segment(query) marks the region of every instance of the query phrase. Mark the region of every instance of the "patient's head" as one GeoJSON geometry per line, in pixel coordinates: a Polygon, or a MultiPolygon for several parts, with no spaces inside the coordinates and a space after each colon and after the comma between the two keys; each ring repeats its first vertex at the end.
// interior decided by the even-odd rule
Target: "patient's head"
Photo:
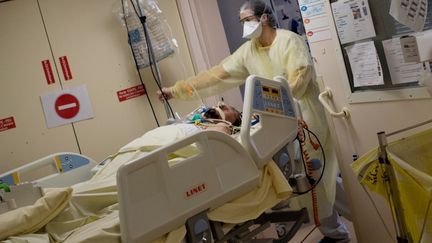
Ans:
{"type": "Polygon", "coordinates": [[[215,107],[211,108],[204,113],[204,117],[210,119],[219,119],[229,121],[232,125],[236,126],[240,126],[241,124],[241,113],[233,107],[232,106],[224,105],[218,105],[218,107],[215,107]],[[220,113],[222,112],[223,114],[220,113]]]}
{"type": "Polygon", "coordinates": [[[242,121],[241,113],[233,107],[232,106],[224,105],[220,105],[220,110],[221,108],[225,115],[225,120],[229,121],[232,125],[236,126],[240,126],[242,121]]]}

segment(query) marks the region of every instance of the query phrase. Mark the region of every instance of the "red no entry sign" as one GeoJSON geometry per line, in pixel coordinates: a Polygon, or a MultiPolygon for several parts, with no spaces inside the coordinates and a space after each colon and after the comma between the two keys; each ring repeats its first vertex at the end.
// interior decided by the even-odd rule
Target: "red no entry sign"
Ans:
{"type": "Polygon", "coordinates": [[[65,119],[70,119],[74,117],[78,114],[80,108],[80,104],[77,98],[74,96],[70,94],[62,94],[56,99],[55,104],[55,110],[57,114],[61,117],[65,119]]]}

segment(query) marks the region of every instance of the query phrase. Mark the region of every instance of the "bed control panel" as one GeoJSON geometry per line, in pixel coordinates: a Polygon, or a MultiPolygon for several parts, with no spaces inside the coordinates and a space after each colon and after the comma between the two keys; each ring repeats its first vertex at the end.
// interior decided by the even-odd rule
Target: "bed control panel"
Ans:
{"type": "Polygon", "coordinates": [[[292,117],[295,117],[294,109],[290,99],[288,95],[288,91],[282,86],[278,86],[269,84],[265,84],[261,79],[255,79],[254,89],[253,106],[254,110],[271,114],[276,115],[292,117]]]}
{"type": "Polygon", "coordinates": [[[265,166],[268,162],[272,160],[272,156],[276,153],[288,143],[293,141],[297,135],[298,127],[299,107],[293,98],[287,80],[282,77],[275,77],[272,79],[268,79],[254,75],[250,75],[246,80],[242,119],[242,124],[240,134],[242,143],[254,159],[258,168],[265,166]],[[252,129],[251,121],[257,114],[259,118],[259,125],[252,129]],[[268,139],[271,138],[271,143],[268,139]]]}
{"type": "Polygon", "coordinates": [[[89,159],[86,158],[78,155],[70,154],[62,154],[60,155],[54,157],[54,158],[58,172],[61,173],[67,172],[79,167],[84,166],[90,163],[89,159]]]}

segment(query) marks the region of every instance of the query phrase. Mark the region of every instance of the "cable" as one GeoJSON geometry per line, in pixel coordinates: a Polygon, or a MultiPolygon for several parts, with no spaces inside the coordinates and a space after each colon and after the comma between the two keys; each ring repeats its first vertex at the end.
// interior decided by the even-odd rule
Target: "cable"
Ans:
{"type": "Polygon", "coordinates": [[[303,238],[304,239],[299,242],[302,243],[313,233],[314,229],[315,230],[319,227],[316,226],[303,238]]]}
{"type": "MultiPolygon", "coordinates": [[[[316,139],[322,152],[323,160],[323,165],[321,173],[319,178],[311,187],[311,188],[303,192],[292,192],[298,195],[302,195],[307,193],[313,190],[321,181],[324,174],[325,167],[326,163],[326,159],[324,150],[322,145],[320,141],[317,136],[313,132],[306,128],[302,128],[304,129],[314,136],[316,139]]],[[[307,170],[305,166],[305,161],[304,154],[302,146],[300,146],[302,162],[303,162],[303,166],[305,170],[306,172],[307,170]]],[[[313,179],[307,173],[306,176],[309,179],[307,180],[313,179]]],[[[298,137],[295,139],[299,140],[300,144],[302,143],[302,140],[298,137]]]]}
{"type": "MultiPolygon", "coordinates": [[[[139,77],[140,81],[146,91],[145,85],[142,78],[141,74],[139,70],[138,63],[136,59],[135,55],[133,51],[132,44],[129,34],[129,28],[127,24],[126,17],[125,9],[123,0],[120,0],[121,2],[123,13],[125,20],[125,24],[128,36],[129,44],[132,54],[139,77]]],[[[157,117],[153,106],[151,101],[149,97],[149,95],[146,95],[154,117],[156,122],[157,126],[160,127],[160,125],[157,117]]]]}
{"type": "MultiPolygon", "coordinates": [[[[161,82],[155,73],[153,69],[153,65],[155,65],[155,69],[157,69],[156,64],[157,66],[157,60],[153,60],[154,54],[150,44],[151,41],[145,25],[146,21],[146,16],[140,16],[133,1],[131,1],[131,6],[132,4],[135,13],[140,20],[141,24],[143,28],[144,34],[147,50],[147,52],[149,60],[149,64],[151,71],[153,77],[157,86],[158,86],[159,90],[161,93],[164,100],[168,106],[173,118],[175,118],[175,115],[171,106],[171,105],[168,100],[165,96],[162,90],[162,88],[160,82],[161,82]]],[[[139,4],[138,2],[139,0],[136,2],[139,4]]],[[[141,9],[139,9],[140,11],[141,13],[141,9]]]]}
{"type": "MultiPolygon", "coordinates": [[[[145,35],[147,50],[148,50],[147,52],[149,60],[150,67],[152,75],[161,93],[164,100],[168,106],[173,118],[175,118],[175,115],[171,106],[167,98],[163,95],[162,88],[160,84],[160,80],[157,77],[153,68],[152,64],[157,65],[156,62],[156,60],[154,60],[151,58],[150,49],[152,53],[153,51],[151,47],[150,48],[149,41],[150,37],[149,37],[147,32],[145,28],[144,31],[145,35]],[[159,80],[159,82],[157,81],[159,80]]],[[[142,24],[144,25],[143,22],[142,24]]]]}

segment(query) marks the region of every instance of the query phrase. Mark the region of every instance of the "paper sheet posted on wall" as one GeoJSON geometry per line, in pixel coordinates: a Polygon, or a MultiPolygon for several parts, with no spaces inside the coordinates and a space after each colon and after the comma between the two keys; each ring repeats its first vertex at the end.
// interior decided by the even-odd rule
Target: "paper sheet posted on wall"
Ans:
{"type": "Polygon", "coordinates": [[[331,4],[334,17],[341,44],[344,44],[373,37],[377,36],[376,35],[368,2],[368,0],[340,0],[331,4]]]}
{"type": "Polygon", "coordinates": [[[388,67],[390,72],[391,79],[393,84],[398,84],[415,82],[419,81],[424,71],[430,71],[430,64],[427,62],[422,63],[410,62],[405,62],[404,59],[400,41],[400,38],[395,38],[391,39],[382,41],[383,45],[388,67]]]}
{"type": "Polygon", "coordinates": [[[366,42],[358,43],[345,47],[346,52],[347,52],[353,76],[354,87],[369,86],[376,85],[380,85],[384,84],[382,68],[375,46],[373,41],[368,41],[366,42]]]}
{"type": "Polygon", "coordinates": [[[326,0],[299,0],[300,14],[301,12],[306,33],[309,43],[312,43],[331,39],[332,37],[330,26],[330,22],[328,19],[326,8],[326,0]]]}
{"type": "Polygon", "coordinates": [[[415,31],[419,32],[423,30],[425,24],[427,13],[428,4],[428,0],[392,0],[390,8],[390,15],[396,20],[402,24],[410,28],[415,31]]]}

